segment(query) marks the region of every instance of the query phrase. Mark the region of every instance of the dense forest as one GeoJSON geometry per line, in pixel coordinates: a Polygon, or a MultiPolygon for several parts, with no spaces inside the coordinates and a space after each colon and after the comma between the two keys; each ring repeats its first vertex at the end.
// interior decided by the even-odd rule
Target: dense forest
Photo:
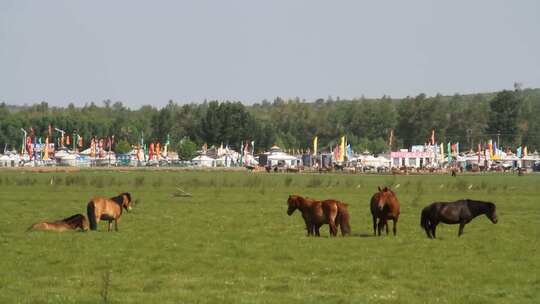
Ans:
{"type": "Polygon", "coordinates": [[[320,149],[326,149],[336,143],[344,134],[355,151],[367,150],[378,153],[389,149],[389,134],[393,133],[392,150],[427,143],[434,129],[437,142],[460,142],[462,149],[468,149],[490,139],[497,140],[500,147],[514,149],[518,145],[527,145],[531,151],[540,148],[540,89],[518,90],[479,94],[429,97],[422,93],[417,96],[397,99],[386,96],[378,99],[361,98],[350,100],[328,98],[307,102],[298,98],[289,100],[279,98],[250,105],[245,105],[237,101],[205,101],[199,104],[181,104],[171,101],[161,109],[149,105],[136,109],[130,109],[121,102],[104,101],[98,104],[90,103],[83,106],[50,107],[46,101],[30,106],[11,106],[4,103],[0,104],[0,144],[10,149],[21,146],[22,128],[28,131],[33,128],[35,136],[44,138],[47,134],[49,125],[64,130],[69,134],[76,132],[84,137],[84,146],[89,146],[89,138],[94,137],[102,138],[110,136],[136,144],[143,137],[145,142],[154,141],[165,142],[169,135],[173,151],[182,139],[188,139],[199,146],[205,143],[209,146],[223,144],[237,149],[242,141],[255,141],[255,151],[262,151],[275,144],[287,149],[308,149],[314,136],[318,136],[320,149]]]}

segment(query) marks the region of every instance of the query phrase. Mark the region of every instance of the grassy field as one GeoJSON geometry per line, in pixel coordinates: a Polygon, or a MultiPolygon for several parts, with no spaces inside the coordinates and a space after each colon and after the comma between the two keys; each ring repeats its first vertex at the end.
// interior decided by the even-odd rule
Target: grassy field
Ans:
{"type": "Polygon", "coordinates": [[[17,171],[0,171],[0,303],[341,303],[537,303],[540,298],[540,176],[482,175],[452,177],[446,176],[395,176],[253,174],[240,172],[181,172],[139,171],[117,172],[100,170],[71,173],[33,173],[17,171]],[[77,213],[85,213],[86,204],[93,195],[112,196],[128,190],[139,202],[132,213],[122,215],[118,233],[105,233],[105,224],[101,223],[99,232],[72,233],[24,232],[32,223],[47,219],[58,219],[77,213]],[[307,238],[300,214],[286,215],[286,199],[291,192],[317,198],[337,198],[349,204],[353,237],[329,238],[327,225],[321,230],[322,238],[307,238]],[[440,225],[438,231],[439,240],[428,240],[418,224],[421,208],[432,201],[447,201],[468,197],[497,203],[499,223],[495,226],[483,215],[467,225],[463,237],[457,238],[458,226],[440,225]],[[398,236],[371,237],[369,199],[379,185],[393,185],[402,205],[398,236]],[[194,197],[173,197],[177,184],[194,197]]]}

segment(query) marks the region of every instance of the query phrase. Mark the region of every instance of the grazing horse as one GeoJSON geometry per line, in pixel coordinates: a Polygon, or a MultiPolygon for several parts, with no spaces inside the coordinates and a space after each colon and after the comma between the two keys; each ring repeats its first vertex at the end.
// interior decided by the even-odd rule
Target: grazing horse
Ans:
{"type": "Polygon", "coordinates": [[[61,232],[72,230],[80,229],[83,231],[87,231],[89,226],[87,220],[85,216],[81,214],[77,214],[61,220],[50,222],[45,221],[37,223],[28,228],[27,231],[34,230],[47,230],[61,232]]]}
{"type": "Polygon", "coordinates": [[[330,227],[330,236],[337,236],[337,229],[340,228],[343,236],[350,234],[349,215],[347,208],[348,205],[342,202],[334,200],[329,200],[319,201],[307,198],[297,195],[290,195],[287,202],[288,206],[287,214],[291,216],[296,209],[300,210],[305,223],[308,236],[313,235],[320,236],[319,228],[324,224],[328,224],[330,227]]]}
{"type": "Polygon", "coordinates": [[[464,226],[474,218],[484,213],[495,225],[497,223],[496,208],[495,204],[490,202],[477,201],[468,199],[464,199],[453,202],[436,202],[429,205],[422,210],[421,215],[421,225],[429,238],[436,238],[436,227],[440,221],[447,224],[460,224],[459,229],[458,236],[462,236],[463,232],[464,226]]]}
{"type": "Polygon", "coordinates": [[[111,231],[111,224],[113,220],[115,225],[115,230],[118,231],[118,223],[119,219],[122,214],[122,208],[129,212],[132,208],[131,195],[128,193],[123,193],[117,196],[108,199],[101,197],[94,197],[87,205],[87,211],[88,219],[90,223],[90,230],[97,230],[97,225],[100,220],[104,220],[108,221],[108,231],[111,231]]]}
{"type": "Polygon", "coordinates": [[[396,228],[400,213],[400,205],[398,200],[394,192],[387,187],[382,189],[378,186],[378,191],[372,196],[371,201],[371,211],[373,222],[373,234],[381,236],[381,232],[384,226],[386,226],[386,233],[388,236],[388,219],[393,219],[393,232],[394,236],[398,233],[396,228]],[[377,219],[379,220],[377,225],[377,219]]]}

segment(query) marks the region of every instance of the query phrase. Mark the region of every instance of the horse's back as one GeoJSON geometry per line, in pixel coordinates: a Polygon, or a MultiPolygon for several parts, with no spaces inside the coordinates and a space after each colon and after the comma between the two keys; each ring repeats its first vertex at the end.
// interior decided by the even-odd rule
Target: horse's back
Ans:
{"type": "Polygon", "coordinates": [[[69,230],[69,228],[65,223],[55,222],[41,222],[35,224],[31,226],[31,229],[37,230],[52,231],[63,232],[69,230]]]}
{"type": "Polygon", "coordinates": [[[434,202],[426,207],[429,217],[433,220],[439,221],[448,224],[455,224],[460,222],[460,216],[464,208],[467,208],[466,200],[459,200],[452,202],[434,202]]]}

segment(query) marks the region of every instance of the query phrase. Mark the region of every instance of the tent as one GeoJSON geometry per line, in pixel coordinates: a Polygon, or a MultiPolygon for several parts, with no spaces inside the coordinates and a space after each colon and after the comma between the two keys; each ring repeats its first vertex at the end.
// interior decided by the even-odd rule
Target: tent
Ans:
{"type": "Polygon", "coordinates": [[[215,159],[212,158],[205,155],[201,155],[192,159],[192,163],[194,166],[203,167],[215,167],[215,159]]]}

